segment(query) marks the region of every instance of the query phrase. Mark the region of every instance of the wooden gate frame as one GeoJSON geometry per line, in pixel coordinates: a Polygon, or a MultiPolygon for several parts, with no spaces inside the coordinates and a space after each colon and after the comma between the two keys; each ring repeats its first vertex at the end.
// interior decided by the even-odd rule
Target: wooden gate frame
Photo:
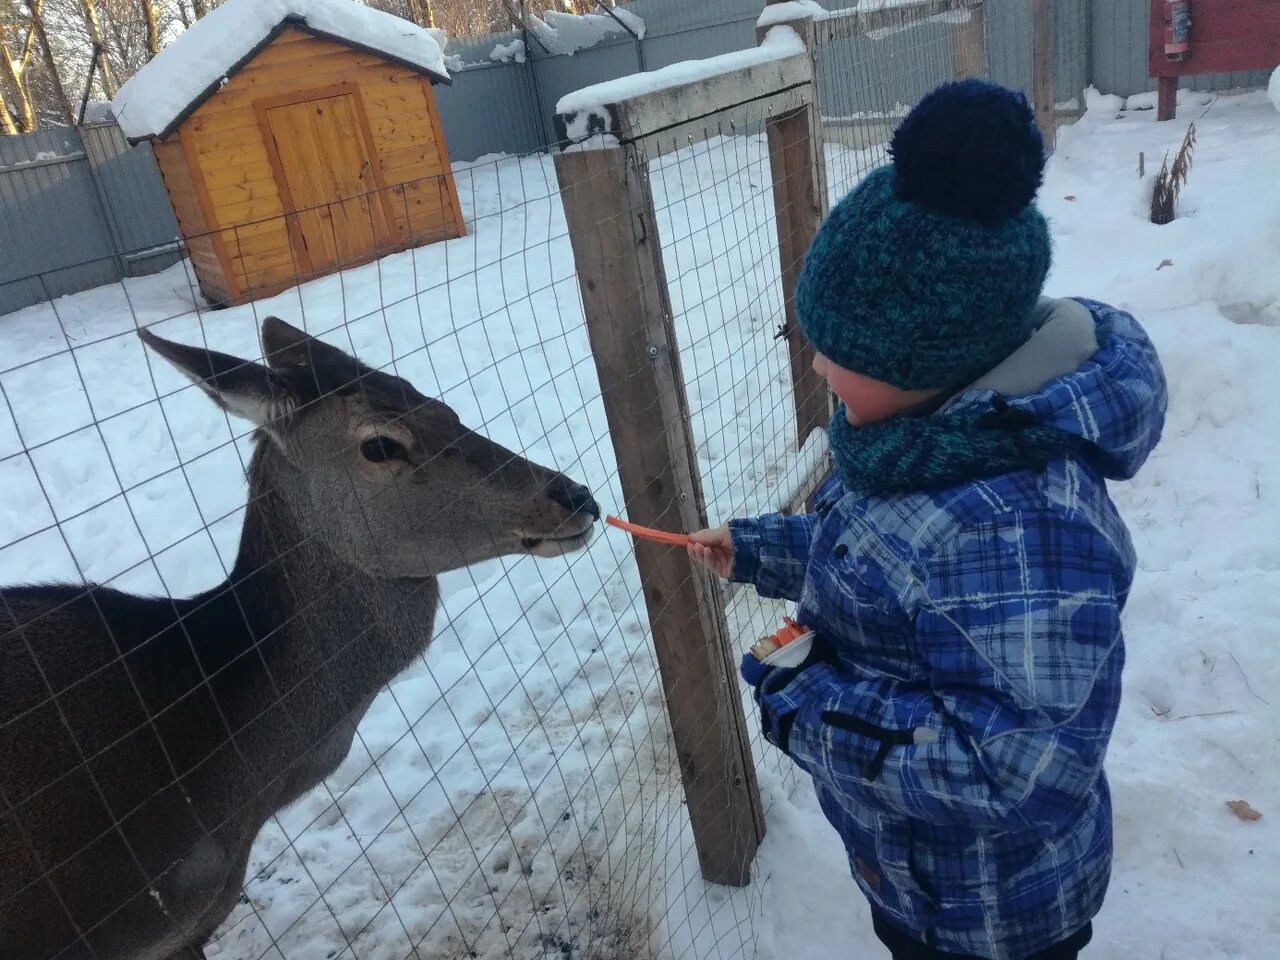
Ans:
{"type": "MultiPolygon", "coordinates": [[[[582,143],[565,142],[555,161],[589,334],[629,517],[636,522],[679,531],[705,527],[706,513],[650,181],[650,163],[658,157],[708,138],[715,132],[704,120],[732,115],[768,116],[770,157],[775,186],[782,273],[800,442],[826,422],[825,384],[818,394],[792,310],[796,264],[822,217],[825,185],[813,146],[818,136],[812,56],[804,49],[740,67],[731,58],[724,71],[694,83],[671,84],[637,96],[602,102],[591,110],[558,114],[558,130],[583,130],[582,143]]],[[[744,886],[764,831],[764,820],[737,674],[737,655],[728,637],[723,586],[678,550],[638,541],[635,549],[701,871],[710,882],[744,886]]]]}

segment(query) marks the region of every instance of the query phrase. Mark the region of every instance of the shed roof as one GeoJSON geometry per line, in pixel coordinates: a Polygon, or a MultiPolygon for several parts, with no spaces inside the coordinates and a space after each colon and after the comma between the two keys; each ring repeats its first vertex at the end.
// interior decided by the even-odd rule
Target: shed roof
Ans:
{"type": "Polygon", "coordinates": [[[290,25],[332,41],[374,53],[428,76],[434,82],[450,82],[441,48],[432,32],[411,22],[351,0],[227,0],[173,40],[120,88],[112,107],[123,132],[129,139],[165,138],[240,69],[290,25]]]}

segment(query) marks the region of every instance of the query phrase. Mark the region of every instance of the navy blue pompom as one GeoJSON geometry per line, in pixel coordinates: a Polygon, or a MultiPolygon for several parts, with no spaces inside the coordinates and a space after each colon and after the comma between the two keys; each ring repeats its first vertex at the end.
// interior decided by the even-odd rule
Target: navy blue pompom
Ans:
{"type": "Polygon", "coordinates": [[[1044,143],[1025,95],[982,80],[970,79],[943,85],[921,100],[896,130],[890,147],[895,173],[894,192],[900,199],[916,202],[943,213],[993,225],[1016,215],[1033,201],[1042,180],[1045,161],[1044,143]]]}

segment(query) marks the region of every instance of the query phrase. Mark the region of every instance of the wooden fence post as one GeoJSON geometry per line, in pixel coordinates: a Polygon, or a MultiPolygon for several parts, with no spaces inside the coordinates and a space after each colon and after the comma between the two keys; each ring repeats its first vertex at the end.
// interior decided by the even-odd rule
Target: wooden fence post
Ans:
{"type": "Polygon", "coordinates": [[[987,77],[988,67],[985,25],[985,8],[983,0],[970,0],[965,4],[968,14],[968,19],[955,24],[952,31],[953,53],[953,71],[954,79],[959,80],[968,77],[987,77]]]}
{"type": "Polygon", "coordinates": [[[1052,151],[1056,144],[1055,46],[1054,41],[1052,0],[1032,0],[1033,32],[1033,101],[1036,120],[1045,142],[1046,149],[1052,151]]]}
{"type": "MultiPolygon", "coordinates": [[[[695,530],[707,523],[646,161],[636,144],[561,152],[554,158],[588,328],[629,518],[639,523],[674,530],[695,530]]],[[[638,541],[635,550],[703,878],[716,883],[745,886],[765,826],[719,582],[691,563],[685,551],[638,541]]]]}
{"type": "MultiPolygon", "coordinates": [[[[800,329],[795,308],[795,291],[809,247],[827,213],[829,204],[820,104],[817,94],[818,74],[816,35],[812,15],[784,22],[797,32],[805,43],[812,64],[815,93],[804,106],[766,119],[766,132],[770,158],[784,313],[783,331],[789,348],[792,389],[795,409],[797,448],[802,447],[812,431],[826,427],[832,411],[830,396],[825,380],[812,369],[815,353],[800,329]]],[[[758,28],[758,40],[762,40],[772,24],[758,28]]],[[[769,0],[771,6],[784,0],[769,0]]]]}

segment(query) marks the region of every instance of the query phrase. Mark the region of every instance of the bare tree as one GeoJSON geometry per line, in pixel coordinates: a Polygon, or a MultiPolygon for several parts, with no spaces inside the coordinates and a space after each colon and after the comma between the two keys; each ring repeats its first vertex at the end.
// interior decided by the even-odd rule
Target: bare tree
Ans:
{"type": "MultiPolygon", "coordinates": [[[[35,37],[34,28],[29,20],[24,24],[16,20],[13,3],[6,3],[11,19],[0,17],[0,67],[16,102],[20,124],[13,132],[30,132],[36,130],[38,123],[34,104],[30,91],[27,69],[33,53],[35,37]],[[10,48],[10,30],[17,36],[23,37],[18,46],[18,52],[16,56],[10,48]]],[[[6,105],[4,112],[6,118],[5,127],[6,133],[13,120],[6,105]]]]}
{"type": "Polygon", "coordinates": [[[20,132],[17,126],[4,95],[4,89],[2,84],[0,84],[0,130],[3,134],[12,136],[16,135],[20,132]]]}
{"type": "Polygon", "coordinates": [[[408,0],[410,19],[420,26],[433,28],[437,26],[433,0],[408,0]]]}
{"type": "Polygon", "coordinates": [[[61,112],[62,117],[69,126],[75,123],[74,109],[64,87],[45,24],[44,0],[26,0],[32,27],[40,46],[48,82],[56,99],[58,108],[61,112]]]}
{"type": "Polygon", "coordinates": [[[97,57],[97,67],[104,93],[108,99],[115,96],[117,88],[106,53],[107,47],[103,33],[97,4],[97,0],[81,0],[86,23],[89,29],[90,36],[94,45],[103,51],[103,55],[97,57]]]}
{"type": "Polygon", "coordinates": [[[150,57],[154,57],[160,51],[159,26],[155,0],[139,0],[145,18],[147,37],[147,50],[150,57]]]}

